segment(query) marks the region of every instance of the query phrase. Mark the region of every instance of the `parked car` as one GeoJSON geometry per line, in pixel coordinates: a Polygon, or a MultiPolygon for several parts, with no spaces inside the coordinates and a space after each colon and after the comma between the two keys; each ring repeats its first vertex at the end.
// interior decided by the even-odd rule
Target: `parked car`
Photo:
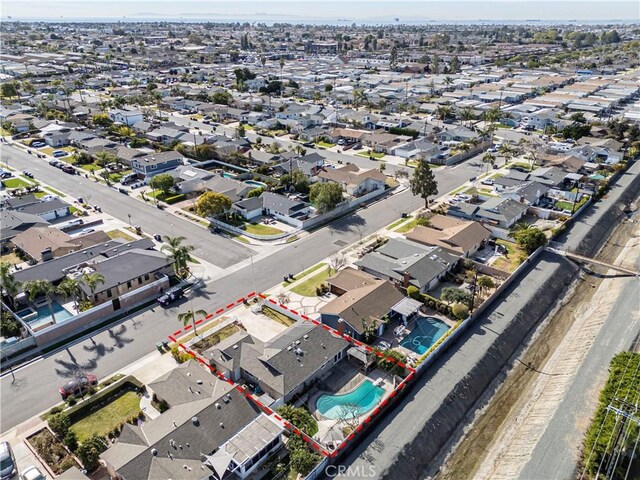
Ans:
{"type": "Polygon", "coordinates": [[[10,172],[5,170],[2,170],[0,173],[0,178],[3,179],[11,178],[14,175],[10,172]]]}
{"type": "Polygon", "coordinates": [[[53,152],[52,155],[57,158],[68,156],[68,152],[61,150],[57,150],[53,152]]]}
{"type": "Polygon", "coordinates": [[[343,145],[345,144],[345,140],[343,139],[339,139],[337,143],[339,145],[343,145]]]}
{"type": "Polygon", "coordinates": [[[47,163],[49,163],[49,165],[56,167],[60,164],[60,163],[62,163],[57,160],[51,160],[47,163]]]}
{"type": "Polygon", "coordinates": [[[77,378],[75,378],[66,383],[61,387],[59,388],[59,392],[65,401],[70,395],[79,396],[83,395],[91,387],[97,385],[97,377],[91,374],[87,374],[77,378]]]}
{"type": "Polygon", "coordinates": [[[494,180],[490,178],[486,178],[481,181],[482,184],[487,185],[494,185],[494,180]]]}
{"type": "Polygon", "coordinates": [[[46,480],[46,476],[42,474],[38,468],[34,466],[29,466],[22,472],[21,476],[21,480],[46,480]]]}
{"type": "Polygon", "coordinates": [[[306,143],[301,144],[305,147],[310,148],[312,148],[316,145],[312,142],[304,142],[306,143]]]}
{"type": "Polygon", "coordinates": [[[76,174],[76,171],[72,166],[68,165],[63,165],[61,168],[63,172],[74,175],[76,174]]]}
{"type": "Polygon", "coordinates": [[[17,472],[17,470],[15,458],[9,443],[7,442],[2,442],[0,445],[0,480],[7,480],[13,477],[17,472]]]}
{"type": "Polygon", "coordinates": [[[43,147],[47,144],[45,142],[41,141],[33,141],[30,146],[32,147],[39,148],[43,147]]]}
{"type": "Polygon", "coordinates": [[[27,177],[33,179],[34,177],[34,175],[30,172],[28,170],[24,170],[22,173],[27,177]]]}
{"type": "Polygon", "coordinates": [[[353,150],[358,150],[362,149],[362,145],[360,143],[356,143],[353,147],[353,150]]]}
{"type": "Polygon", "coordinates": [[[174,287],[166,292],[158,298],[158,302],[161,306],[165,307],[184,296],[184,287],[174,287]]]}
{"type": "Polygon", "coordinates": [[[136,181],[137,177],[137,174],[133,173],[125,175],[121,178],[121,182],[119,182],[123,185],[127,185],[132,183],[136,181]]]}

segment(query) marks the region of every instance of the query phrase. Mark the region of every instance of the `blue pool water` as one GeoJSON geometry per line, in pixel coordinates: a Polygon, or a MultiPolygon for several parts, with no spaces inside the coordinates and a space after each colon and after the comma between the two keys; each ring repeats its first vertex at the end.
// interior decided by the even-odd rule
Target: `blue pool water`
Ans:
{"type": "MultiPolygon", "coordinates": [[[[38,307],[35,312],[30,309],[21,311],[17,313],[23,320],[30,324],[35,324],[49,322],[51,319],[51,311],[48,304],[38,307]]],[[[74,316],[75,315],[65,309],[62,305],[55,301],[52,302],[52,307],[55,317],[56,323],[60,323],[74,316]]]]}
{"type": "Polygon", "coordinates": [[[244,183],[252,186],[256,188],[266,187],[266,184],[261,182],[250,180],[248,180],[244,182],[244,183]]]}
{"type": "Polygon", "coordinates": [[[230,173],[224,172],[223,175],[223,177],[228,178],[235,179],[236,177],[236,176],[230,173]]]}
{"type": "Polygon", "coordinates": [[[431,346],[435,344],[450,328],[447,324],[433,317],[418,318],[416,325],[409,335],[408,335],[401,340],[400,345],[421,355],[427,352],[431,346]]]}
{"type": "Polygon", "coordinates": [[[319,412],[323,417],[336,420],[340,418],[344,418],[345,412],[340,408],[344,405],[357,405],[358,408],[353,410],[349,409],[348,414],[356,417],[364,414],[373,409],[380,400],[384,393],[384,389],[374,385],[371,381],[366,380],[355,390],[346,394],[338,395],[333,395],[325,394],[320,396],[316,402],[316,406],[319,412]]]}

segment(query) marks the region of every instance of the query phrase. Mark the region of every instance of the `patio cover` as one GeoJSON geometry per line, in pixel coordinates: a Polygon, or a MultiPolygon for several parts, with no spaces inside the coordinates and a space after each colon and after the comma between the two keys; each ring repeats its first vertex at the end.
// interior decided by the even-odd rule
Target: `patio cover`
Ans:
{"type": "Polygon", "coordinates": [[[347,355],[356,359],[366,366],[370,365],[374,361],[374,357],[369,357],[366,351],[359,347],[350,347],[347,351],[347,355]]]}
{"type": "Polygon", "coordinates": [[[401,315],[406,318],[418,311],[422,305],[422,303],[409,297],[405,297],[392,307],[392,311],[401,315]]]}
{"type": "Polygon", "coordinates": [[[227,453],[226,450],[222,448],[212,455],[205,455],[206,460],[205,460],[204,464],[208,466],[212,467],[219,479],[222,479],[229,466],[230,463],[233,458],[233,455],[227,453]]]}

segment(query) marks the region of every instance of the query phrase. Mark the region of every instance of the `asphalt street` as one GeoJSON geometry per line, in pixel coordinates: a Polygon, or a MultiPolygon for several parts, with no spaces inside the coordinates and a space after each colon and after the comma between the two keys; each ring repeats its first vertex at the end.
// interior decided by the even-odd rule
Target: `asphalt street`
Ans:
{"type": "Polygon", "coordinates": [[[140,225],[144,232],[172,236],[182,235],[189,239],[189,243],[197,249],[192,253],[198,257],[205,258],[211,263],[222,268],[227,268],[249,257],[251,249],[245,245],[212,233],[206,229],[131,197],[81,175],[69,175],[54,167],[49,165],[47,160],[38,158],[14,147],[3,145],[1,158],[3,162],[19,170],[29,170],[34,176],[56,189],[76,197],[83,197],[86,203],[99,205],[104,212],[125,222],[129,222],[133,225],[140,225]]]}
{"type": "MultiPolygon", "coordinates": [[[[15,379],[7,372],[0,381],[0,431],[4,432],[57,403],[60,399],[57,388],[79,370],[94,374],[101,378],[112,374],[154,350],[156,342],[165,338],[179,326],[176,319],[177,313],[186,308],[203,309],[210,312],[235,300],[252,289],[265,290],[277,283],[285,274],[298,272],[310,266],[398,219],[403,212],[410,212],[422,206],[423,200],[413,196],[408,190],[371,205],[337,221],[255,262],[254,269],[248,265],[210,283],[191,299],[189,305],[179,305],[167,310],[157,308],[147,311],[56,353],[47,356],[14,372],[15,379]]],[[[91,194],[91,203],[102,205],[104,211],[127,222],[127,214],[132,212],[132,222],[140,224],[144,230],[156,233],[185,235],[188,243],[197,246],[196,254],[210,262],[221,264],[220,257],[225,259],[225,265],[243,260],[250,254],[247,248],[230,240],[209,233],[205,230],[85,178],[68,175],[48,165],[46,161],[5,146],[2,150],[2,159],[16,169],[29,169],[35,176],[55,188],[77,196],[91,194]]],[[[435,173],[441,193],[449,191],[482,172],[484,168],[472,166],[467,162],[455,167],[438,169],[435,173]]]]}

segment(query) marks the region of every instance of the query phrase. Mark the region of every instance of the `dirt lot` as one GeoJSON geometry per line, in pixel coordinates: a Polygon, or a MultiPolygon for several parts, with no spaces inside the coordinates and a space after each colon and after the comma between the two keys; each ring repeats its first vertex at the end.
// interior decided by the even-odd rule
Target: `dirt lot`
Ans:
{"type": "MultiPolygon", "coordinates": [[[[595,276],[586,276],[576,287],[572,295],[546,323],[542,324],[535,339],[518,361],[494,396],[482,412],[478,413],[472,425],[468,426],[464,437],[446,461],[441,471],[436,478],[443,480],[466,478],[511,478],[518,473],[525,460],[517,457],[526,455],[527,446],[517,445],[523,441],[516,436],[524,421],[524,416],[530,413],[548,415],[553,407],[533,404],[531,398],[543,398],[542,390],[554,381],[549,379],[554,375],[554,357],[556,350],[572,327],[576,318],[587,317],[576,313],[592,307],[596,312],[608,299],[606,294],[593,298],[603,281],[595,276]]],[[[638,224],[627,222],[617,228],[599,253],[598,259],[613,263],[621,254],[631,238],[637,235],[638,224]]],[[[592,341],[597,333],[598,324],[594,322],[590,327],[594,331],[586,333],[592,341]]],[[[574,354],[574,361],[579,363],[581,351],[574,354]]],[[[543,424],[547,420],[544,416],[536,421],[543,424]]],[[[535,445],[537,438],[527,440],[535,445]]],[[[589,339],[585,338],[584,342],[587,349],[589,339]]],[[[562,395],[562,385],[556,394],[562,395]]],[[[529,429],[535,430],[536,424],[529,429]]]]}

